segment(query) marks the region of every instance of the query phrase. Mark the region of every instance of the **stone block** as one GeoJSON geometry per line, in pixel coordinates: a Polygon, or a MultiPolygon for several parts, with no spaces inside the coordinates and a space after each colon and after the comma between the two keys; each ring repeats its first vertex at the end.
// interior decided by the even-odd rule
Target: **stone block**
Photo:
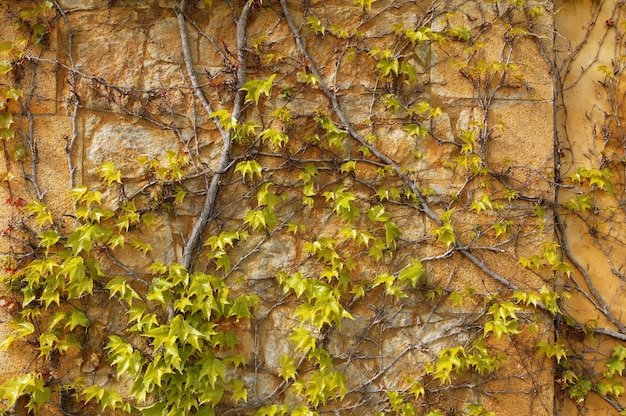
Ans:
{"type": "Polygon", "coordinates": [[[86,121],[85,129],[87,133],[85,147],[85,173],[97,177],[96,168],[106,161],[112,161],[116,167],[122,171],[123,177],[133,180],[144,178],[146,168],[141,166],[137,162],[137,158],[144,156],[150,159],[160,159],[163,163],[165,154],[168,150],[179,151],[180,144],[176,136],[172,131],[159,129],[137,121],[113,119],[95,117],[86,121]]]}
{"type": "Polygon", "coordinates": [[[79,12],[68,15],[70,27],[73,33],[72,42],[73,50],[71,51],[74,63],[77,69],[86,75],[100,78],[106,82],[124,88],[142,88],[141,81],[143,74],[143,63],[146,58],[146,46],[148,38],[143,29],[144,20],[149,16],[139,15],[138,11],[119,8],[112,8],[106,15],[94,12],[79,12]]]}
{"type": "Polygon", "coordinates": [[[489,120],[490,124],[501,123],[503,132],[494,134],[492,139],[485,145],[485,157],[490,168],[494,171],[506,172],[510,179],[518,186],[524,184],[524,192],[528,195],[541,195],[548,191],[549,183],[544,178],[550,176],[554,166],[553,154],[554,142],[554,122],[552,101],[521,101],[513,103],[505,100],[494,101],[490,109],[489,120]]]}
{"type": "MultiPolygon", "coordinates": [[[[59,116],[43,116],[34,118],[33,129],[33,138],[38,152],[37,156],[35,177],[41,190],[45,195],[45,203],[54,214],[60,215],[73,212],[73,204],[68,194],[69,186],[69,169],[65,150],[68,136],[71,132],[71,121],[69,117],[59,116]]],[[[24,133],[28,131],[25,126],[24,133]]]]}
{"type": "MultiPolygon", "coordinates": [[[[147,38],[147,48],[148,54],[153,60],[171,63],[181,61],[182,45],[177,17],[173,16],[157,20],[150,28],[147,38]]],[[[195,64],[198,60],[198,34],[195,28],[191,25],[187,23],[186,29],[191,59],[195,64]]]]}

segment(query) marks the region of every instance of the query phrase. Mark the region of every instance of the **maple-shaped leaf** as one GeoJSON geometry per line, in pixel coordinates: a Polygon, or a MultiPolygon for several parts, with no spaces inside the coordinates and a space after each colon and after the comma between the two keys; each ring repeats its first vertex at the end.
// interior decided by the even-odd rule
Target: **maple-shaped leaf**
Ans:
{"type": "Polygon", "coordinates": [[[613,351],[612,358],[605,364],[609,369],[611,375],[617,373],[621,376],[623,371],[626,367],[626,349],[622,346],[616,346],[613,351]]]}
{"type": "Polygon", "coordinates": [[[1,112],[0,115],[0,128],[5,129],[9,129],[12,123],[13,123],[13,119],[11,113],[7,112],[1,112]]]}
{"type": "Polygon", "coordinates": [[[447,249],[448,248],[456,243],[456,237],[453,229],[450,223],[448,222],[437,228],[436,228],[431,231],[437,237],[437,241],[446,244],[447,249]]]}
{"type": "Polygon", "coordinates": [[[274,78],[276,77],[276,74],[272,74],[267,80],[257,80],[249,81],[240,89],[247,92],[245,99],[245,103],[254,101],[257,106],[261,95],[269,96],[272,88],[274,78]]]}
{"type": "Polygon", "coordinates": [[[114,182],[121,184],[121,171],[116,169],[114,164],[110,161],[105,162],[97,168],[97,172],[101,175],[100,176],[101,181],[106,181],[108,186],[109,186],[114,182]]]}
{"type": "Polygon", "coordinates": [[[373,5],[371,4],[378,0],[354,0],[354,4],[358,4],[369,11],[371,11],[372,6],[373,5]]]}
{"type": "Polygon", "coordinates": [[[281,372],[280,370],[281,375],[285,381],[289,381],[291,379],[295,380],[297,375],[297,371],[295,363],[295,359],[287,354],[283,354],[280,360],[281,372]]]}
{"type": "Polygon", "coordinates": [[[325,28],[320,19],[313,15],[310,15],[306,17],[306,21],[311,27],[315,32],[316,34],[320,34],[324,35],[325,33],[325,28]]]}
{"type": "Polygon", "coordinates": [[[383,205],[379,204],[368,209],[368,217],[370,221],[375,222],[385,222],[389,220],[390,220],[391,216],[387,213],[385,212],[385,208],[383,205]]]}
{"type": "Polygon", "coordinates": [[[250,175],[251,178],[254,178],[254,176],[259,176],[257,177],[262,178],[262,167],[259,163],[254,160],[250,160],[246,161],[242,161],[237,164],[234,170],[240,172],[245,180],[247,175],[250,175]]]}
{"type": "Polygon", "coordinates": [[[316,338],[310,335],[304,326],[299,326],[294,328],[291,335],[289,336],[289,340],[295,343],[295,350],[305,353],[316,347],[316,338]]]}
{"type": "Polygon", "coordinates": [[[45,232],[40,235],[40,241],[39,245],[46,248],[47,249],[49,248],[58,242],[60,238],[60,234],[55,230],[50,230],[45,232]]]}
{"type": "Polygon", "coordinates": [[[66,246],[72,248],[74,256],[78,255],[81,251],[90,252],[92,247],[92,236],[90,231],[90,227],[85,225],[77,228],[71,233],[66,242],[66,246]]]}
{"type": "Polygon", "coordinates": [[[66,320],[65,327],[69,327],[70,332],[78,326],[82,326],[82,327],[86,328],[90,326],[90,322],[85,313],[75,308],[67,314],[66,320]]]}
{"type": "Polygon", "coordinates": [[[212,388],[215,388],[215,385],[218,381],[223,382],[226,380],[225,368],[221,360],[217,358],[213,357],[207,357],[202,360],[203,364],[199,374],[199,379],[201,380],[206,377],[208,381],[212,388]]]}
{"type": "Polygon", "coordinates": [[[393,221],[386,221],[384,225],[385,226],[386,244],[387,247],[395,248],[395,242],[397,237],[401,236],[401,231],[393,221]]]}
{"type": "Polygon", "coordinates": [[[383,51],[386,52],[376,65],[376,69],[378,69],[383,77],[387,76],[392,72],[397,76],[399,72],[399,67],[400,65],[398,60],[392,56],[390,51],[383,51]]]}
{"type": "Polygon", "coordinates": [[[422,263],[418,260],[414,258],[410,266],[406,267],[399,272],[398,278],[401,282],[405,283],[409,283],[415,288],[421,277],[425,276],[425,272],[422,263]]]}
{"type": "Polygon", "coordinates": [[[244,381],[241,379],[233,379],[229,382],[229,386],[232,391],[231,396],[236,401],[242,401],[247,402],[247,390],[245,387],[244,381]]]}
{"type": "Polygon", "coordinates": [[[555,341],[557,342],[551,343],[543,341],[538,342],[536,345],[540,353],[545,354],[549,358],[555,357],[558,363],[560,363],[561,359],[566,358],[569,353],[565,347],[565,343],[560,340],[555,341]]]}
{"type": "Polygon", "coordinates": [[[278,131],[274,129],[266,129],[259,135],[262,139],[269,142],[275,146],[281,147],[289,141],[289,137],[284,132],[278,131]]]}
{"type": "Polygon", "coordinates": [[[49,222],[49,223],[53,223],[52,217],[47,207],[40,201],[33,201],[25,206],[26,211],[31,214],[36,214],[35,222],[40,225],[44,225],[49,222]]]}

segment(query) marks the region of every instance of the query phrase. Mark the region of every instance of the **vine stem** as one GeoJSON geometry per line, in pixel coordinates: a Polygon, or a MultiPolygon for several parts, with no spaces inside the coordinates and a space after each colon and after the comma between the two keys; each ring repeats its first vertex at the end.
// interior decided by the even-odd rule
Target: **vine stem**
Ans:
{"type": "Polygon", "coordinates": [[[67,43],[68,41],[67,55],[69,63],[70,83],[71,98],[68,99],[68,105],[72,104],[73,108],[71,118],[71,137],[67,137],[65,149],[66,157],[69,173],[69,188],[72,189],[75,185],[75,177],[76,167],[72,160],[72,156],[78,137],[78,130],[76,122],[78,116],[78,112],[81,106],[80,98],[76,90],[77,76],[75,69],[75,65],[72,53],[73,47],[73,32],[68,18],[66,13],[57,0],[54,0],[53,4],[62,18],[67,28],[67,43]]]}
{"type": "MultiPolygon", "coordinates": [[[[213,116],[213,121],[217,126],[222,137],[222,150],[220,155],[219,164],[210,181],[202,210],[195,222],[188,238],[184,245],[183,252],[182,264],[186,269],[190,270],[200,249],[202,236],[206,225],[214,214],[217,197],[221,184],[221,180],[231,161],[232,131],[223,129],[217,118],[213,116]]],[[[237,47],[237,61],[238,66],[236,80],[237,93],[234,100],[232,115],[234,119],[238,120],[243,108],[243,95],[240,89],[244,84],[246,72],[245,58],[247,53],[245,28],[251,11],[251,2],[246,2],[237,21],[236,37],[237,47]]],[[[214,113],[212,107],[203,92],[194,71],[189,46],[184,11],[186,2],[182,0],[179,7],[175,9],[180,33],[183,57],[188,76],[191,82],[194,93],[208,114],[214,113]]]]}

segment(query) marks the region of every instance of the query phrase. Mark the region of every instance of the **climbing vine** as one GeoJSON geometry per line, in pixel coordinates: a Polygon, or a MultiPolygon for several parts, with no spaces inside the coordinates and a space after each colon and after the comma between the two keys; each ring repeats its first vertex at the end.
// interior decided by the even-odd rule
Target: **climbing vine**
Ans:
{"type": "Polygon", "coordinates": [[[551,414],[562,409],[553,400],[582,408],[592,395],[622,413],[625,328],[618,312],[594,282],[587,263],[575,254],[571,224],[585,224],[616,278],[623,280],[618,230],[624,179],[620,95],[621,50],[611,66],[598,66],[608,104],[597,140],[603,146],[584,165],[573,157],[574,144],[551,132],[558,117],[546,122],[548,132],[542,146],[527,138],[542,133],[520,125],[512,112],[545,111],[559,103],[552,91],[565,90],[577,50],[554,60],[553,12],[548,4],[438,0],[422,5],[410,0],[385,0],[322,2],[186,0],[129,6],[108,2],[84,7],[61,1],[34,1],[25,6],[1,5],[12,28],[0,44],[3,101],[0,110],[0,138],[4,147],[2,240],[4,335],[0,347],[10,358],[13,351],[32,351],[32,359],[1,381],[0,396],[5,415],[23,407],[34,413],[93,414],[101,412],[155,415],[316,415],[320,414],[485,415],[508,413],[515,402],[521,414],[551,414]],[[572,299],[591,303],[595,318],[582,320],[572,299]],[[45,137],[56,129],[40,125],[52,117],[62,125],[62,142],[45,137]],[[551,75],[549,88],[536,79],[539,65],[551,75]]]}

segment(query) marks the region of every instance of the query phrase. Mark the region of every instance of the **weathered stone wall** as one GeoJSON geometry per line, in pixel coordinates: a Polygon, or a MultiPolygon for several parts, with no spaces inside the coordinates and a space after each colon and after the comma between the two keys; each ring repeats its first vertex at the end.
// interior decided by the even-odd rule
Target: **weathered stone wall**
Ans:
{"type": "MultiPolygon", "coordinates": [[[[151,278],[146,269],[155,261],[186,264],[191,239],[207,200],[212,178],[221,175],[215,206],[202,224],[202,241],[225,230],[248,230],[252,236],[229,251],[233,269],[221,271],[202,254],[189,269],[215,272],[230,284],[232,293],[255,293],[261,299],[252,319],[222,324],[239,336],[249,406],[232,407],[229,414],[253,414],[257,408],[274,403],[303,404],[281,375],[281,357],[295,350],[290,339],[300,300],[275,282],[280,272],[319,276],[328,267],[307,245],[321,236],[335,239],[342,258],[355,257],[349,272],[351,285],[367,287],[364,298],[341,299],[354,319],[321,329],[309,328],[347,377],[347,397],[339,404],[320,408],[345,414],[370,414],[389,409],[384,391],[409,391],[411,374],[421,374],[446,346],[470,345],[483,334],[487,300],[505,299],[516,289],[531,292],[569,284],[544,266],[523,267],[520,258],[531,258],[558,237],[555,178],[569,176],[580,164],[603,164],[586,140],[601,141],[601,125],[614,108],[569,105],[585,97],[603,95],[596,76],[587,81],[577,70],[617,57],[600,53],[610,48],[604,44],[588,53],[575,46],[594,43],[572,21],[587,22],[587,3],[565,3],[555,28],[553,3],[534,2],[526,7],[479,1],[421,3],[385,0],[373,2],[370,11],[349,1],[275,1],[188,3],[184,13],[190,61],[185,63],[176,4],[169,1],[55,1],[44,47],[33,48],[10,76],[25,94],[12,111],[16,137],[4,142],[6,156],[0,171],[12,172],[18,179],[2,182],[0,200],[45,201],[60,231],[67,235],[80,224],[67,191],[81,184],[102,191],[105,206],[118,210],[124,201],[135,199],[143,214],[150,214],[149,225],[132,227],[125,240],[140,239],[153,247],[149,252],[103,248],[97,257],[106,276],[126,275],[136,288],[151,278]],[[346,224],[322,195],[342,187],[351,191],[362,214],[353,227],[365,223],[367,210],[381,201],[402,234],[375,264],[340,234],[346,224]],[[275,73],[271,96],[243,104],[237,121],[257,123],[255,134],[236,142],[223,166],[224,130],[196,96],[202,90],[213,110],[237,111],[237,88],[246,81],[266,79],[275,73]],[[362,151],[364,144],[352,139],[342,150],[315,144],[309,136],[327,134],[315,119],[327,113],[350,138],[377,136],[373,146],[398,167],[390,179],[379,172],[391,164],[362,151]],[[267,180],[290,201],[280,206],[276,231],[253,232],[244,221],[249,210],[261,209],[256,193],[267,180]],[[377,274],[395,275],[419,258],[428,275],[415,287],[405,286],[407,298],[396,298],[371,284],[377,274]],[[468,28],[472,42],[452,36],[445,42],[412,42],[400,36],[402,29],[426,27],[445,34],[460,26],[468,28]],[[326,183],[315,183],[318,193],[311,205],[301,204],[300,176],[306,164],[318,164],[326,183]],[[169,152],[189,157],[183,182],[165,178],[136,159],[157,160],[163,168],[175,164],[169,152]],[[391,80],[380,75],[384,50],[390,50],[414,71],[391,80]],[[269,127],[288,134],[290,143],[283,148],[264,146],[257,134],[269,127]],[[455,244],[438,241],[434,232],[447,211],[453,212],[455,244]],[[98,168],[110,160],[122,172],[123,187],[103,185],[98,168]],[[480,158],[484,171],[472,171],[461,147],[465,132],[476,134],[469,153],[480,158]],[[235,163],[253,159],[261,162],[263,180],[234,171],[235,163]],[[245,26],[246,48],[238,44],[237,22],[246,6],[254,8],[245,26]],[[442,112],[431,118],[411,107],[425,101],[442,112]],[[23,162],[10,157],[15,142],[24,146],[29,155],[23,162]],[[408,124],[418,123],[429,131],[425,138],[407,134],[408,124]],[[376,190],[397,189],[403,198],[376,198],[376,190]],[[509,232],[502,240],[492,227],[506,219],[509,232]],[[349,159],[358,160],[358,173],[341,170],[349,159]],[[326,29],[322,35],[306,18],[317,16],[326,29]],[[396,110],[384,99],[392,93],[402,100],[396,110]],[[274,111],[288,108],[290,120],[279,120],[274,111]],[[189,63],[200,86],[195,89],[185,64],[189,63]],[[182,204],[174,201],[181,186],[188,195],[182,204]],[[320,71],[317,83],[302,80],[316,70],[320,71]],[[544,13],[532,17],[528,9],[540,5],[544,13]],[[288,13],[300,34],[300,45],[287,17],[288,13]],[[506,198],[506,190],[518,190],[522,197],[506,198]],[[286,232],[289,223],[301,226],[298,232],[286,232]],[[556,104],[568,111],[556,119],[556,104]],[[482,210],[471,203],[483,200],[482,210]]],[[[508,355],[497,371],[483,378],[471,373],[454,389],[429,380],[433,395],[419,406],[439,408],[450,414],[473,402],[499,414],[529,415],[574,414],[578,409],[557,399],[559,366],[535,351],[538,341],[555,339],[553,316],[544,312],[520,311],[521,328],[536,328],[515,337],[487,338],[488,347],[508,355]]],[[[86,312],[92,331],[62,357],[41,358],[34,346],[20,341],[0,355],[1,378],[28,371],[51,372],[51,386],[84,376],[86,383],[110,388],[123,384],[110,369],[103,347],[107,335],[123,334],[126,324],[124,306],[111,306],[103,282],[89,299],[75,299],[71,305],[86,312]]],[[[604,253],[621,259],[623,246],[600,247],[600,256],[590,249],[585,230],[568,217],[565,232],[582,270],[593,269],[597,290],[621,323],[621,281],[607,282],[600,277],[612,274],[604,253]]],[[[27,262],[36,257],[35,233],[43,230],[29,222],[20,203],[0,204],[0,229],[11,228],[0,240],[0,254],[27,262]]],[[[25,27],[13,25],[21,2],[3,2],[0,6],[5,38],[18,38],[25,27]]],[[[2,311],[0,335],[10,335],[13,306],[2,311]]],[[[614,214],[605,232],[619,241],[621,214],[614,214]]],[[[45,412],[58,415],[65,396],[57,392],[45,412]]],[[[590,317],[588,309],[578,308],[581,290],[572,298],[574,317],[590,317]]],[[[605,4],[592,21],[616,20],[605,4]]],[[[594,319],[611,326],[600,310],[594,319]]]]}

